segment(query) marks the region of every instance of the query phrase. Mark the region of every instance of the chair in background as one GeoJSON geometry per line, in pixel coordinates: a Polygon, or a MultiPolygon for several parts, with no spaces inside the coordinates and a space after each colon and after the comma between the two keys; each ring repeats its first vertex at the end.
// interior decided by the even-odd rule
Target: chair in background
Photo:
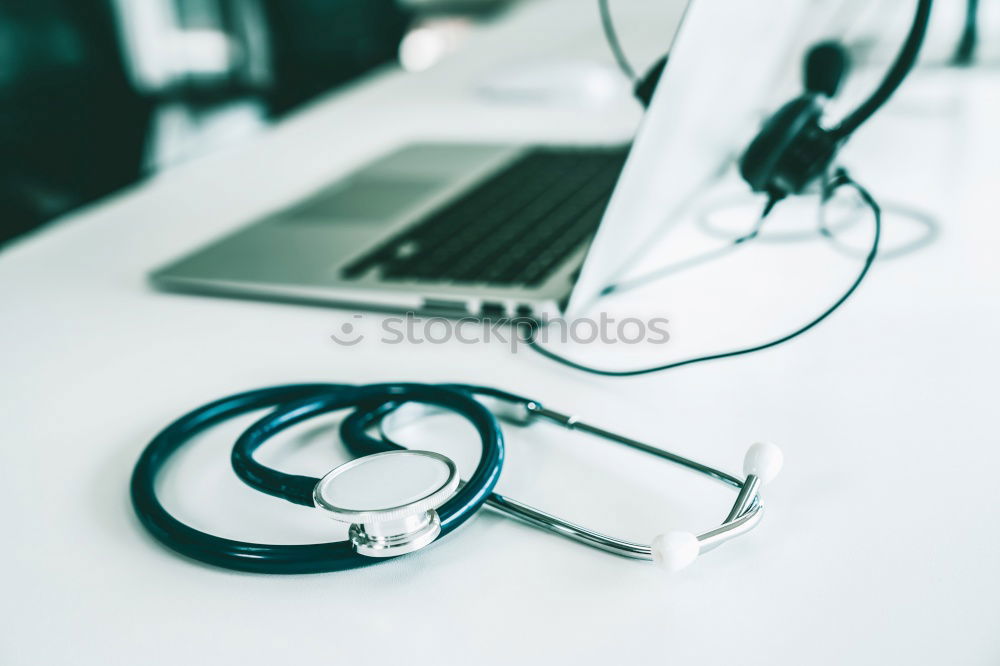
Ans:
{"type": "Polygon", "coordinates": [[[152,104],[136,92],[125,75],[113,14],[104,0],[6,0],[0,4],[0,243],[58,215],[139,179],[152,104]]]}

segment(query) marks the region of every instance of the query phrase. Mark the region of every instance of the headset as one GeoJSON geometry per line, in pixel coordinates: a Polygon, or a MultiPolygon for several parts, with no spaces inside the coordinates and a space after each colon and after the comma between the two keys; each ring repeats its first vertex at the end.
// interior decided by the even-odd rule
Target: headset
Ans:
{"type": "Polygon", "coordinates": [[[825,103],[837,93],[848,69],[849,60],[845,47],[837,42],[824,42],[813,47],[804,59],[804,93],[785,104],[763,124],[762,128],[743,153],[739,161],[739,172],[754,192],[765,193],[772,202],[790,195],[800,194],[829,172],[839,150],[854,132],[880,109],[900,86],[914,66],[928,26],[932,0],[919,0],[910,30],[895,60],[877,88],[862,103],[835,126],[827,128],[822,125],[825,103]]]}
{"type": "MultiPolygon", "coordinates": [[[[837,154],[849,138],[885,104],[915,66],[929,23],[932,0],[917,0],[912,24],[897,56],[877,87],[867,98],[837,124],[829,128],[823,125],[826,102],[837,94],[850,67],[846,48],[838,42],[828,41],[813,46],[806,55],[803,65],[804,92],[782,106],[768,118],[738,160],[739,172],[752,191],[766,195],[767,201],[751,233],[733,239],[731,247],[738,246],[756,237],[776,204],[788,196],[803,194],[819,183],[821,202],[825,203],[842,187],[852,188],[872,212],[874,225],[872,245],[856,278],[843,294],[820,314],[795,330],[764,343],[643,368],[622,370],[600,369],[571,360],[544,347],[538,341],[539,326],[531,322],[523,323],[524,341],[544,357],[568,367],[596,375],[618,377],[643,375],[708,361],[750,354],[783,344],[811,330],[845,303],[861,284],[876,258],[881,234],[881,209],[872,195],[843,169],[833,167],[837,154]]],[[[609,45],[624,74],[635,82],[635,96],[647,107],[667,59],[661,58],[643,78],[636,77],[618,42],[608,9],[608,0],[598,0],[604,31],[609,45]]],[[[616,291],[620,285],[610,285],[604,293],[616,291]]],[[[680,264],[700,263],[700,258],[680,264]]],[[[717,250],[705,257],[719,256],[717,250]]]]}
{"type": "MultiPolygon", "coordinates": [[[[826,130],[821,124],[826,102],[838,93],[849,66],[849,56],[844,45],[835,41],[825,41],[813,46],[804,59],[804,93],[784,105],[765,121],[762,128],[743,153],[739,161],[740,173],[752,190],[779,199],[792,194],[799,194],[828,172],[840,148],[853,133],[887,102],[913,68],[923,42],[929,22],[932,0],[918,0],[911,28],[894,62],[875,91],[860,105],[835,127],[826,130]]],[[[638,76],[623,51],[612,20],[608,0],[598,0],[602,27],[609,47],[622,73],[634,83],[633,94],[644,108],[648,107],[667,61],[666,55],[659,58],[642,77],[638,76]]],[[[971,0],[969,14],[974,22],[977,1],[971,0]]]]}
{"type": "Polygon", "coordinates": [[[838,92],[849,68],[849,55],[840,42],[828,41],[813,46],[806,55],[803,66],[804,93],[783,105],[764,122],[762,128],[745,150],[739,160],[739,172],[754,192],[763,192],[776,201],[790,194],[799,194],[829,169],[841,142],[820,125],[826,101],[832,99],[838,92]]]}

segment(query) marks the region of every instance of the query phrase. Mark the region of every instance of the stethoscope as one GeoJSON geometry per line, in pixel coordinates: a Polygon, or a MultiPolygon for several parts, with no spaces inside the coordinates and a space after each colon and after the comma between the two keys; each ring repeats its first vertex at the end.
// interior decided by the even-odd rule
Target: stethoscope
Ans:
{"type": "Polygon", "coordinates": [[[598,549],[634,559],[652,560],[668,571],[678,571],[705,552],[756,527],[762,516],[761,488],[776,476],[783,462],[780,450],[772,444],[756,443],[746,453],[743,479],[650,445],[583,422],[575,417],[543,407],[540,402],[501,390],[480,386],[401,383],[364,385],[308,384],[271,387],[236,394],[199,407],[170,424],[147,445],[134,469],[131,482],[132,503],[141,522],[163,545],[191,558],[225,568],[263,573],[308,573],[346,570],[366,566],[422,549],[462,525],[485,505],[507,516],[598,549]],[[722,525],[701,534],[674,530],[655,537],[649,545],[615,538],[562,519],[493,491],[503,467],[506,447],[497,418],[523,427],[540,420],[594,435],[656,456],[738,489],[737,497],[722,525]],[[323,512],[332,519],[349,525],[347,541],[302,545],[250,543],[216,536],[196,529],[176,519],[160,504],[155,487],[162,466],[178,449],[200,432],[231,418],[260,409],[271,410],[241,433],[232,450],[231,465],[240,479],[257,490],[323,512]],[[356,458],[335,468],[321,478],[289,474],[264,465],[253,454],[275,434],[313,417],[353,409],[340,424],[341,439],[356,458]],[[454,412],[473,426],[481,441],[480,462],[464,483],[454,462],[439,453],[407,449],[399,443],[399,433],[431,412],[454,412]]]}

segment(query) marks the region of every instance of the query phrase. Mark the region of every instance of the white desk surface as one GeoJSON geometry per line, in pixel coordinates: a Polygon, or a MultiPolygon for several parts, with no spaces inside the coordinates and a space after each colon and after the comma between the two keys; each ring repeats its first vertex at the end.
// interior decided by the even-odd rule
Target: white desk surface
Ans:
{"type": "MultiPolygon", "coordinates": [[[[353,316],[348,311],[158,293],[145,284],[147,271],[340,174],[387,147],[419,137],[591,141],[628,136],[639,115],[627,100],[596,110],[489,103],[469,93],[473,80],[498,63],[553,55],[607,59],[590,3],[541,3],[486,31],[461,55],[422,76],[385,72],[323,101],[247,144],[186,165],[60,222],[0,253],[3,436],[0,493],[0,660],[1,664],[364,663],[566,663],[843,664],[1000,664],[1000,489],[1000,442],[996,422],[1000,289],[996,206],[1000,168],[1000,76],[996,69],[964,73],[924,70],[851,145],[844,159],[882,201],[926,210],[941,223],[939,240],[915,254],[881,263],[846,308],[805,338],[767,353],[640,379],[612,380],[580,375],[523,350],[513,356],[501,345],[334,345],[328,336],[353,316]],[[668,580],[652,566],[599,553],[487,513],[427,552],[354,573],[283,577],[233,573],[184,560],[154,542],[135,521],[126,492],[132,465],[149,438],[177,415],[212,398],[252,387],[296,381],[366,382],[394,380],[482,382],[509,388],[735,472],[749,442],[768,438],[785,448],[786,471],[767,492],[768,513],[761,527],[668,580]]],[[[672,343],[651,349],[586,349],[593,359],[621,365],[762,340],[810,317],[848,283],[859,263],[815,241],[794,247],[763,243],[606,304],[609,313],[661,314],[671,319],[672,343]]],[[[541,426],[512,434],[500,491],[622,537],[645,540],[670,527],[706,530],[726,512],[729,491],[615,447],[541,426]]],[[[197,440],[169,469],[161,489],[170,508],[195,525],[237,538],[304,543],[343,537],[325,518],[242,487],[228,469],[228,449],[239,423],[197,440]]],[[[302,445],[274,443],[263,456],[283,468],[317,475],[343,458],[329,425],[300,431],[302,445]]],[[[650,267],[713,243],[685,222],[651,253],[650,267]]],[[[476,456],[470,443],[441,441],[428,444],[452,454],[466,470],[476,456]]],[[[890,210],[886,222],[889,243],[907,224],[890,210]]],[[[381,317],[367,314],[361,330],[376,331],[381,317]]],[[[793,214],[774,224],[797,224],[793,214]]]]}

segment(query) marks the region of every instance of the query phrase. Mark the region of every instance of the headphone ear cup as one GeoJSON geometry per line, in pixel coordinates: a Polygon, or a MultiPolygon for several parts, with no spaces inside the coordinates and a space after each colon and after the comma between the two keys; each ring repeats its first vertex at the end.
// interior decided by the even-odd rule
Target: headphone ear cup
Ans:
{"type": "Polygon", "coordinates": [[[803,65],[803,82],[805,90],[811,93],[820,94],[828,98],[834,97],[838,92],[850,68],[850,57],[846,48],[842,43],[834,41],[826,41],[814,45],[806,55],[803,65]]]}
{"type": "Polygon", "coordinates": [[[766,193],[773,198],[779,199],[789,194],[798,194],[825,171],[836,153],[837,143],[819,124],[822,112],[819,96],[807,94],[788,102],[766,121],[760,131],[746,149],[740,159],[740,172],[753,191],[766,193]]]}
{"type": "Polygon", "coordinates": [[[804,95],[787,103],[765,121],[761,129],[745,150],[740,160],[740,173],[754,192],[771,192],[774,174],[783,155],[799,134],[804,126],[810,123],[818,123],[821,110],[814,95],[804,95]]]}

